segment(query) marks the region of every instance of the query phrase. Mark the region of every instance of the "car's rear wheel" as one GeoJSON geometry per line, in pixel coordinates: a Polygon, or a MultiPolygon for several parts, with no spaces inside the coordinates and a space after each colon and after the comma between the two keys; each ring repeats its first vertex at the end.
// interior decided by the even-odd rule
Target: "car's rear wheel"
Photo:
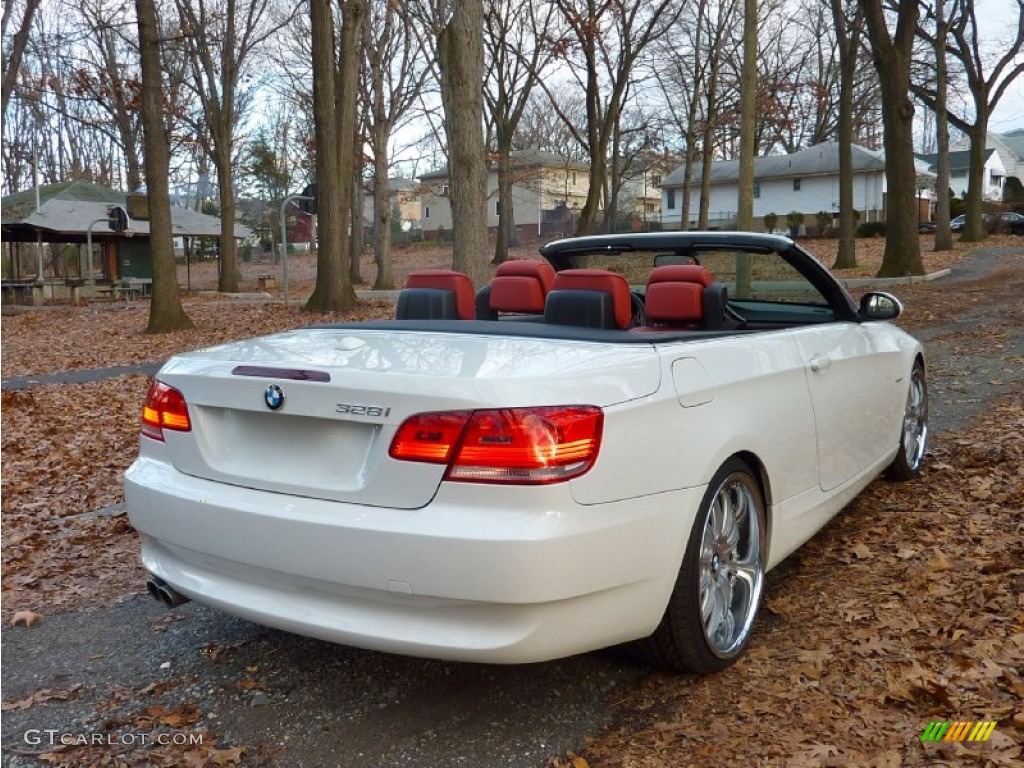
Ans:
{"type": "Polygon", "coordinates": [[[896,455],[886,470],[886,475],[890,480],[902,481],[912,479],[920,473],[927,447],[928,429],[928,405],[927,386],[924,365],[917,359],[912,370],[901,430],[900,445],[896,455]]]}
{"type": "Polygon", "coordinates": [[[734,458],[726,462],[714,476],[704,496],[667,609],[658,627],[652,635],[633,644],[637,654],[645,660],[660,666],[706,674],[724,669],[737,659],[747,645],[759,607],[763,588],[766,548],[764,499],[759,483],[746,463],[734,458]]]}

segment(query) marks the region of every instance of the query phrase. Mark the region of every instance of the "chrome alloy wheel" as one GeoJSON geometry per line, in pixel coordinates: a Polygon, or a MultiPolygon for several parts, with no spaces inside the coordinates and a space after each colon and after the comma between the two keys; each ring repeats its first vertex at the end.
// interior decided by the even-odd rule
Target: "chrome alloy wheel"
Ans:
{"type": "Polygon", "coordinates": [[[759,492],[753,487],[754,479],[742,472],[734,472],[726,477],[716,492],[705,522],[700,549],[698,576],[699,604],[704,637],[712,654],[724,660],[735,656],[743,649],[754,622],[763,586],[765,538],[758,500],[759,492]]]}
{"type": "Polygon", "coordinates": [[[907,466],[911,471],[915,472],[920,468],[925,455],[928,432],[927,421],[927,393],[923,370],[916,365],[911,378],[903,421],[902,446],[907,466]]]}

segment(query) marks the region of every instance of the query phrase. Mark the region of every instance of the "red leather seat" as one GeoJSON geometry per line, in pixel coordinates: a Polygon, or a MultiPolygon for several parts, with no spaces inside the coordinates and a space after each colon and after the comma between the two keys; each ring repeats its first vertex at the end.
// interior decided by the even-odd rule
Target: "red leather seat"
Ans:
{"type": "Polygon", "coordinates": [[[504,312],[534,314],[544,313],[545,300],[555,281],[555,273],[553,267],[546,262],[537,260],[513,260],[504,262],[498,267],[489,287],[489,308],[494,312],[504,312]]]}
{"type": "Polygon", "coordinates": [[[441,269],[430,269],[410,273],[404,289],[399,296],[396,315],[398,319],[453,319],[470,320],[475,319],[475,295],[472,283],[467,275],[457,271],[441,269]]]}
{"type": "Polygon", "coordinates": [[[660,326],[679,326],[698,325],[704,320],[704,290],[713,283],[712,275],[705,267],[697,265],[669,265],[653,269],[649,276],[645,299],[645,311],[648,322],[660,326]]]}
{"type": "Polygon", "coordinates": [[[607,270],[589,269],[570,269],[557,273],[545,307],[545,322],[595,327],[627,329],[631,322],[631,296],[627,280],[621,275],[607,270]]]}

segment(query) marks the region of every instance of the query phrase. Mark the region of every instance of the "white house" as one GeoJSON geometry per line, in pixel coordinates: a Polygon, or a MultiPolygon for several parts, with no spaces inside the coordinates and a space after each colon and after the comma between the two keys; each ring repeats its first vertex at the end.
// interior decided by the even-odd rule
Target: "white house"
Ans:
{"type": "MultiPolygon", "coordinates": [[[[756,157],[754,167],[754,217],[761,220],[768,213],[778,214],[781,227],[788,212],[798,211],[804,214],[805,222],[812,222],[819,211],[839,215],[839,146],[837,142],[826,142],[792,154],[756,157]]],[[[884,153],[855,145],[852,149],[854,206],[863,221],[884,220],[886,187],[884,153]]],[[[738,192],[739,160],[727,160],[712,163],[709,202],[709,227],[725,229],[735,226],[738,192]]],[[[667,228],[682,228],[681,216],[684,167],[680,165],[662,184],[662,224],[667,228]]],[[[688,228],[696,227],[700,202],[701,170],[699,166],[694,168],[690,188],[690,206],[688,228]]],[[[935,176],[919,162],[918,175],[923,218],[928,216],[924,201],[930,198],[935,176]]]]}
{"type": "MultiPolygon", "coordinates": [[[[536,149],[511,152],[513,186],[512,190],[514,219],[517,229],[539,233],[566,229],[585,202],[589,186],[588,164],[561,157],[553,153],[536,149]]],[[[436,236],[438,232],[452,229],[452,218],[449,195],[449,174],[446,167],[420,176],[421,187],[422,227],[426,237],[436,236]]],[[[490,229],[496,229],[499,222],[498,176],[496,163],[489,167],[487,183],[487,224],[490,229]]]]}
{"type": "MultiPolygon", "coordinates": [[[[988,133],[986,139],[986,149],[995,150],[1002,164],[1006,177],[1014,176],[1024,182],[1024,129],[1018,129],[1004,134],[988,133]]],[[[969,139],[964,139],[952,145],[951,150],[956,152],[969,150],[970,144],[969,139]]]]}
{"type": "MultiPolygon", "coordinates": [[[[1001,201],[1003,188],[1007,172],[1001,153],[994,148],[985,149],[984,162],[984,183],[982,196],[984,200],[1001,201]]],[[[950,187],[958,198],[966,197],[969,182],[970,152],[966,150],[948,152],[950,170],[950,187]]],[[[937,154],[917,155],[918,159],[927,162],[930,171],[934,173],[937,169],[937,154]]]]}

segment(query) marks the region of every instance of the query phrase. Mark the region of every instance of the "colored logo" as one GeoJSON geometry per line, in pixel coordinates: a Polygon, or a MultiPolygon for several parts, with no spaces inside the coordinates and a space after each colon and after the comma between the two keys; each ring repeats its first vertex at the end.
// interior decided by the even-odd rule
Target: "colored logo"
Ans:
{"type": "Polygon", "coordinates": [[[989,739],[996,725],[996,721],[931,721],[920,738],[922,742],[954,741],[983,742],[989,739]]]}
{"type": "Polygon", "coordinates": [[[264,397],[265,401],[268,408],[275,411],[281,408],[285,400],[285,396],[280,386],[272,384],[267,387],[264,397]]]}

